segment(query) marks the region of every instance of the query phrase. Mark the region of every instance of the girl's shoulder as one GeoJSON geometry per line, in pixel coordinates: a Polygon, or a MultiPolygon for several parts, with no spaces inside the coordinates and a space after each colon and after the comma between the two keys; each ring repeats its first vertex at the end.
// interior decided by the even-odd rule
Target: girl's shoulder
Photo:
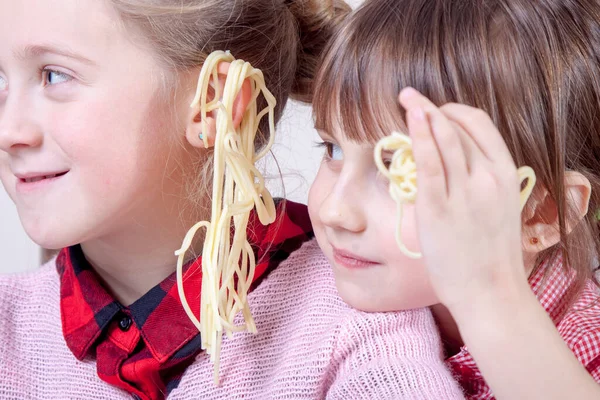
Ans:
{"type": "Polygon", "coordinates": [[[534,292],[542,305],[553,321],[560,335],[581,363],[596,380],[600,383],[600,289],[590,280],[586,282],[573,302],[570,291],[577,276],[572,271],[567,272],[564,267],[563,254],[559,253],[547,261],[545,268],[541,268],[530,277],[530,283],[534,292]]]}
{"type": "Polygon", "coordinates": [[[20,274],[0,276],[0,398],[4,392],[6,398],[20,398],[43,399],[56,397],[57,393],[61,393],[67,398],[76,398],[81,395],[81,388],[85,387],[94,392],[97,398],[109,398],[116,399],[118,391],[102,384],[97,376],[94,363],[90,361],[82,362],[77,361],[66,345],[63,335],[60,308],[60,279],[56,268],[55,259],[34,271],[20,274]]]}
{"type": "Polygon", "coordinates": [[[0,336],[2,340],[0,344],[0,352],[10,347],[14,350],[27,340],[43,331],[54,332],[62,335],[60,316],[60,281],[54,259],[48,263],[30,272],[0,276],[0,328],[0,336]]]}
{"type": "Polygon", "coordinates": [[[534,293],[543,307],[551,318],[563,337],[570,346],[589,333],[595,333],[600,341],[600,289],[590,280],[585,282],[574,298],[572,291],[578,277],[572,270],[566,268],[563,253],[557,253],[546,261],[528,280],[534,293]]]}
{"type": "MultiPolygon", "coordinates": [[[[275,270],[262,287],[258,288],[251,299],[256,307],[256,297],[274,298],[289,301],[289,311],[297,309],[300,314],[309,310],[335,326],[335,332],[340,340],[337,344],[340,351],[350,342],[367,343],[369,339],[377,336],[398,334],[402,337],[403,347],[407,347],[413,338],[420,343],[426,342],[435,346],[440,340],[433,317],[429,309],[424,308],[394,312],[364,312],[351,307],[344,302],[339,295],[336,287],[333,270],[328,260],[319,247],[316,240],[313,239],[305,243],[275,270]]],[[[273,306],[269,306],[267,312],[271,312],[273,306]]]]}
{"type": "Polygon", "coordinates": [[[200,354],[184,376],[179,387],[168,397],[174,399],[197,398],[227,399],[243,396],[249,399],[306,399],[322,398],[335,399],[352,398],[356,399],[461,398],[461,392],[442,362],[442,348],[432,316],[427,309],[389,313],[367,313],[356,310],[344,303],[337,293],[332,268],[315,241],[311,240],[305,243],[277,267],[248,297],[258,333],[238,333],[223,339],[220,361],[221,384],[216,388],[212,383],[212,366],[206,354],[200,354]]]}
{"type": "Polygon", "coordinates": [[[335,326],[335,332],[338,337],[337,350],[343,353],[347,343],[368,343],[369,339],[378,336],[400,334],[405,345],[414,339],[421,343],[428,340],[431,345],[440,342],[433,316],[427,308],[385,313],[365,312],[352,308],[341,299],[336,288],[333,269],[328,260],[319,247],[315,239],[305,243],[274,271],[263,289],[269,298],[290,299],[289,309],[299,308],[303,312],[310,309],[335,326]],[[416,336],[410,336],[415,333],[420,333],[416,336]]]}
{"type": "Polygon", "coordinates": [[[19,312],[27,312],[27,308],[44,303],[55,303],[57,308],[60,295],[60,280],[56,267],[55,258],[35,270],[27,272],[15,274],[0,275],[0,316],[4,319],[10,313],[19,310],[19,312]]]}
{"type": "Polygon", "coordinates": [[[587,368],[589,373],[600,383],[600,291],[597,286],[590,281],[586,285],[574,304],[557,325],[559,332],[567,344],[581,363],[587,368]]]}

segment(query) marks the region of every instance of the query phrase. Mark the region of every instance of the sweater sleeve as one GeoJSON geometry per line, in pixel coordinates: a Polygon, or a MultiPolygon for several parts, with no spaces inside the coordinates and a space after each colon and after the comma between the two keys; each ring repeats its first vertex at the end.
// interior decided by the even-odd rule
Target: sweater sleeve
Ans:
{"type": "Polygon", "coordinates": [[[325,397],[329,400],[348,399],[382,399],[464,399],[462,392],[443,362],[443,351],[436,325],[428,308],[394,313],[362,313],[357,311],[353,318],[348,318],[346,323],[340,329],[337,345],[333,355],[325,397]]]}

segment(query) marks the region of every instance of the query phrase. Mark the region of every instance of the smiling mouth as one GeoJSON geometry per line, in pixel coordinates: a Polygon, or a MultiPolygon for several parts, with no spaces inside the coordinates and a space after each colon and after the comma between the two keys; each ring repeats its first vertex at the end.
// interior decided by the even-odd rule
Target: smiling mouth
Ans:
{"type": "Polygon", "coordinates": [[[69,171],[67,171],[63,172],[54,174],[38,176],[34,177],[26,178],[19,179],[22,181],[20,182],[29,183],[33,183],[49,179],[57,178],[65,175],[69,171]]]}
{"type": "Polygon", "coordinates": [[[336,262],[337,263],[351,269],[357,268],[361,268],[372,267],[378,265],[379,263],[372,260],[366,259],[356,255],[339,249],[333,248],[333,257],[336,262]]]}

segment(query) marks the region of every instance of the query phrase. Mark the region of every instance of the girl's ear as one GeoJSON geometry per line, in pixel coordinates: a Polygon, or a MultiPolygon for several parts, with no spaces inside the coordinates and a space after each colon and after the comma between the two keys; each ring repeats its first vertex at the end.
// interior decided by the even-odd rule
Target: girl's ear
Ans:
{"type": "MultiPolygon", "coordinates": [[[[555,202],[544,187],[535,191],[523,213],[524,222],[523,233],[523,248],[526,253],[536,254],[557,244],[560,240],[558,209],[555,202]]],[[[567,171],[565,175],[564,187],[568,208],[565,215],[566,234],[570,233],[585,216],[588,210],[591,193],[591,185],[588,179],[579,172],[567,171]]]]}
{"type": "MultiPolygon", "coordinates": [[[[186,138],[189,144],[197,148],[205,148],[205,138],[209,148],[214,145],[216,137],[216,120],[217,110],[207,113],[204,132],[201,117],[200,104],[193,104],[190,108],[187,118],[186,131],[186,138]]],[[[237,129],[240,125],[252,97],[252,90],[250,82],[247,78],[233,103],[232,116],[234,127],[237,129]]],[[[226,81],[231,63],[222,61],[218,66],[218,70],[219,84],[223,87],[226,81]]],[[[210,85],[208,96],[208,101],[212,100],[214,95],[214,91],[210,85]]]]}

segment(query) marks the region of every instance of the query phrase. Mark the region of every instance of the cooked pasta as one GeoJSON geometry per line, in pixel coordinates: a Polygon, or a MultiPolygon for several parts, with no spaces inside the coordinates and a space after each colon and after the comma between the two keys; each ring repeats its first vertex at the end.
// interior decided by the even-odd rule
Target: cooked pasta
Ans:
{"type": "MultiPolygon", "coordinates": [[[[379,171],[389,180],[389,191],[391,196],[397,204],[397,218],[396,241],[401,251],[407,256],[411,258],[420,258],[421,254],[410,250],[405,246],[401,238],[401,226],[403,214],[403,204],[416,202],[417,191],[417,172],[412,150],[412,140],[406,135],[401,134],[397,132],[393,132],[392,134],[380,140],[375,147],[374,156],[375,162],[379,171]],[[382,151],[388,151],[392,152],[392,158],[389,167],[385,166],[382,156],[382,151]]],[[[534,170],[526,166],[518,169],[518,174],[521,182],[527,181],[520,194],[521,211],[526,203],[532,192],[536,181],[534,170]]]]}
{"type": "MultiPolygon", "coordinates": [[[[209,113],[216,112],[216,133],[214,147],[214,165],[211,220],[198,222],[186,234],[181,249],[175,252],[177,256],[177,282],[181,301],[188,316],[201,333],[202,347],[209,354],[214,365],[215,384],[218,384],[219,360],[223,329],[230,338],[233,332],[245,330],[256,333],[256,328],[247,301],[247,294],[254,277],[256,262],[254,254],[246,235],[250,212],[254,209],[261,223],[265,225],[274,222],[276,214],[273,198],[265,186],[264,178],[255,166],[256,161],[265,156],[273,144],[275,127],[274,111],[276,100],[266,87],[262,72],[241,60],[236,60],[229,52],[215,51],[208,56],[201,69],[197,92],[192,106],[199,106],[203,132],[207,132],[206,119],[209,113]],[[195,316],[190,308],[185,295],[182,281],[184,257],[197,231],[204,227],[206,231],[202,254],[202,277],[200,317],[195,316]],[[233,114],[234,102],[246,79],[250,82],[252,94],[249,104],[238,127],[233,125],[233,114]],[[257,154],[254,143],[261,119],[267,115],[269,119],[269,140],[264,149],[257,154]],[[217,69],[220,62],[230,63],[224,86],[220,85],[217,69]],[[256,100],[262,95],[268,105],[259,112],[256,100]],[[233,319],[241,311],[245,323],[236,326],[233,319]],[[209,99],[209,89],[211,85],[215,92],[213,100],[209,99]]],[[[208,135],[202,135],[205,146],[209,146],[208,135]]]]}

